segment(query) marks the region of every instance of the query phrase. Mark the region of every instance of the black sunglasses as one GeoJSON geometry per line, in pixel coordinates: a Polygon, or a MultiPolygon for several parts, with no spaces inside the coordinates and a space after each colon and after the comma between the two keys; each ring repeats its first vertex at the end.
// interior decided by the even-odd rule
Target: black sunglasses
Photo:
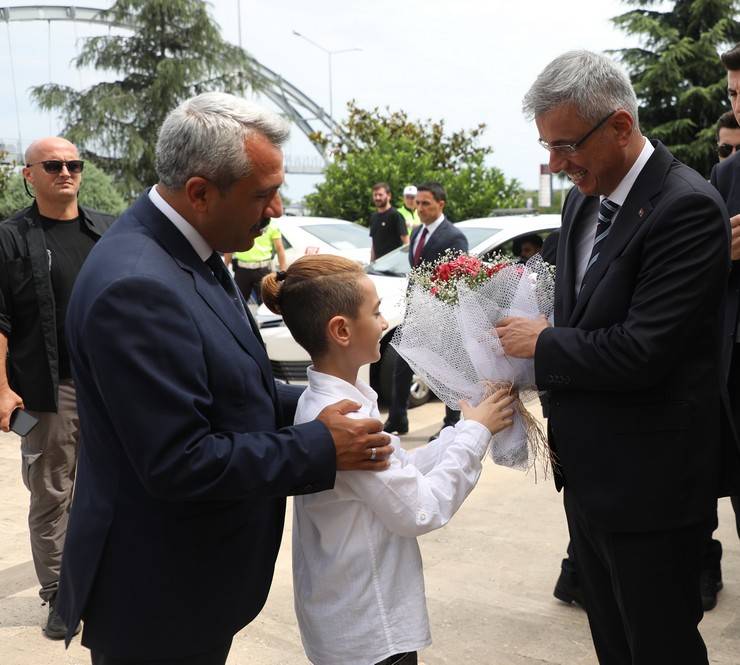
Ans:
{"type": "Polygon", "coordinates": [[[724,143],[718,144],[717,149],[718,154],[723,158],[727,158],[735,151],[740,150],[740,144],[735,145],[724,143]]]}
{"type": "Polygon", "coordinates": [[[40,164],[46,173],[51,174],[60,174],[65,165],[70,174],[78,174],[82,172],[84,167],[84,160],[45,160],[39,162],[26,164],[27,167],[31,167],[40,164]]]}

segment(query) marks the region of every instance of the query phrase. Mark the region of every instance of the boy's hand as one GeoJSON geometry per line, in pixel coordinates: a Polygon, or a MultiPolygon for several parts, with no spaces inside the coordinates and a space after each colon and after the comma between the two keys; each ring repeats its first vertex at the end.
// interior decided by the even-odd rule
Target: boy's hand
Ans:
{"type": "Polygon", "coordinates": [[[360,405],[350,400],[342,400],[323,409],[317,418],[326,425],[332,436],[336,452],[336,470],[384,470],[390,466],[388,458],[393,451],[389,436],[382,431],[382,422],[374,419],[349,419],[345,414],[358,410],[360,405]]]}
{"type": "Polygon", "coordinates": [[[482,401],[478,406],[474,407],[464,400],[460,402],[460,408],[465,419],[475,421],[485,426],[491,433],[495,434],[512,425],[514,412],[513,405],[518,396],[511,394],[510,388],[503,388],[498,390],[492,395],[482,401]]]}

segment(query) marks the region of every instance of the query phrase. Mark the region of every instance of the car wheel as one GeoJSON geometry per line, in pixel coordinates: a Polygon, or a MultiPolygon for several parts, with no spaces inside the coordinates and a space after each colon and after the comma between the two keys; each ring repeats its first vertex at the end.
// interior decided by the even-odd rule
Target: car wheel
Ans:
{"type": "MultiPolygon", "coordinates": [[[[393,388],[393,377],[395,361],[398,354],[389,343],[383,350],[378,366],[376,375],[377,379],[377,385],[376,390],[379,395],[379,400],[388,406],[391,400],[393,388]]],[[[414,408],[428,402],[431,396],[431,392],[427,385],[418,377],[413,375],[408,404],[409,408],[414,408]]]]}
{"type": "Polygon", "coordinates": [[[416,375],[413,375],[408,404],[409,408],[414,408],[422,405],[429,401],[431,394],[429,387],[416,375]]]}

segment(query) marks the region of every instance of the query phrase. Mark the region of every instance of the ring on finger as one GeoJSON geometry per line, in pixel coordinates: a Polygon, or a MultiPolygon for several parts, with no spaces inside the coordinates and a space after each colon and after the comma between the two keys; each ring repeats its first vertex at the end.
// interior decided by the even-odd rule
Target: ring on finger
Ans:
{"type": "Polygon", "coordinates": [[[373,461],[376,459],[377,450],[374,446],[371,450],[370,460],[373,461]]]}

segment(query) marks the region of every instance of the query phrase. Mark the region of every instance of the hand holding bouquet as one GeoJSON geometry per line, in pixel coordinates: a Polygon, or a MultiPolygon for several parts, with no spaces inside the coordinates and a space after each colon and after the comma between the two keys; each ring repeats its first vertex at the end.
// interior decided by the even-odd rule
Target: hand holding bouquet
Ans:
{"type": "Polygon", "coordinates": [[[520,397],[516,402],[513,426],[494,436],[491,454],[497,464],[522,469],[531,468],[538,457],[547,465],[549,453],[544,433],[522,403],[536,394],[534,366],[532,359],[514,358],[505,354],[495,328],[498,323],[508,317],[552,317],[554,281],[551,268],[537,254],[524,265],[498,255],[492,262],[483,262],[473,256],[447,253],[435,264],[421,266],[412,271],[407,295],[405,320],[393,336],[392,345],[411,367],[448,406],[457,410],[460,399],[476,404],[504,386],[520,397]]]}

